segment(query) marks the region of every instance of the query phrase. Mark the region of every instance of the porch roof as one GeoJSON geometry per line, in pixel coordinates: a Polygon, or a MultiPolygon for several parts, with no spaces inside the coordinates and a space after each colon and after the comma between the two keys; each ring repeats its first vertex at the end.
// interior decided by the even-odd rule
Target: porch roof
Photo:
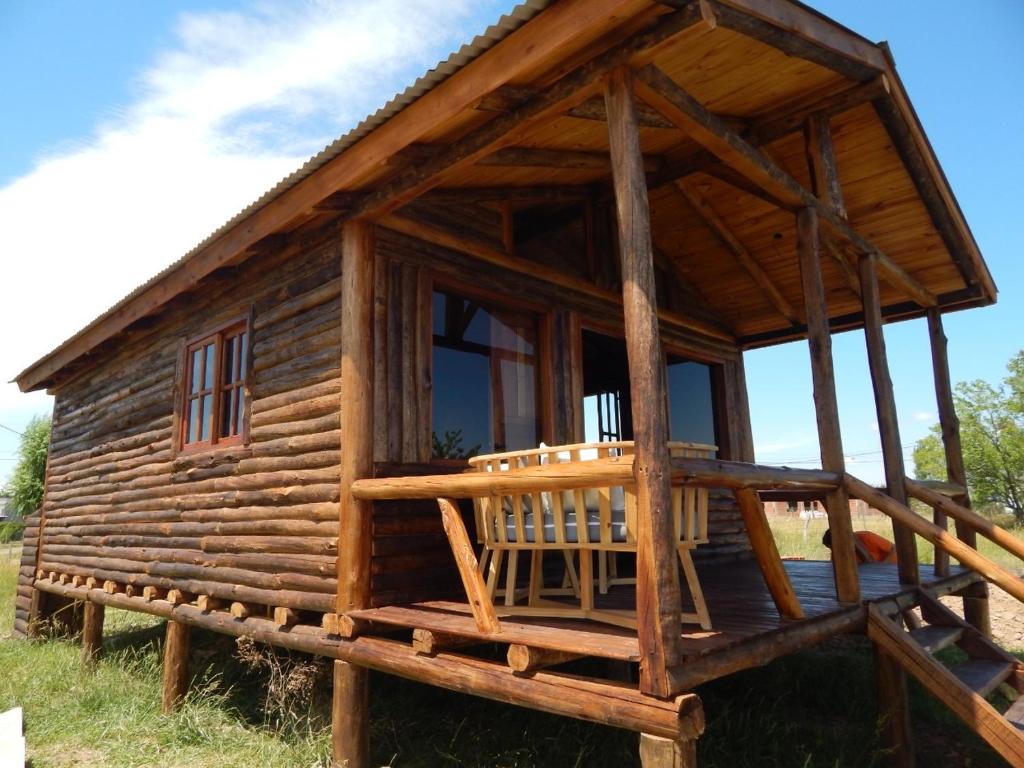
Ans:
{"type": "Polygon", "coordinates": [[[717,333],[744,346],[764,345],[804,335],[793,209],[801,198],[785,199],[791,189],[752,178],[744,159],[731,156],[737,137],[807,191],[813,186],[805,156],[803,128],[811,113],[828,115],[848,220],[839,220],[822,267],[833,328],[857,327],[862,323],[854,254],[869,249],[884,254],[882,307],[888,317],[917,317],[931,304],[950,309],[993,303],[996,287],[903,88],[885,43],[876,45],[793,0],[529,0],[343,136],[184,256],[16,377],[22,391],[54,386],[91,364],[116,337],[219,268],[242,261],[283,236],[331,225],[339,219],[361,214],[401,230],[401,205],[424,195],[486,196],[495,202],[556,194],[606,195],[611,175],[601,93],[603,66],[653,67],[694,103],[697,111],[684,116],[641,76],[640,96],[651,95],[641,114],[641,144],[648,162],[653,238],[665,264],[711,309],[717,333]]]}

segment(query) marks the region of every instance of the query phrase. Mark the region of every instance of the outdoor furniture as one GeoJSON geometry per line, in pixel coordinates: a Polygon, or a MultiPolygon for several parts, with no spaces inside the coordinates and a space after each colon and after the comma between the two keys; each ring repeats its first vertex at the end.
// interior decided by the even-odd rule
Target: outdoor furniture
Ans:
{"type": "MultiPolygon", "coordinates": [[[[620,552],[637,552],[637,505],[635,491],[630,485],[604,485],[596,481],[592,485],[571,490],[533,490],[512,492],[473,500],[478,536],[483,548],[477,564],[478,574],[486,576],[486,599],[494,604],[503,562],[507,561],[504,593],[504,613],[593,619],[631,628],[636,626],[635,611],[595,609],[594,553],[598,553],[598,590],[603,594],[615,583],[635,583],[635,579],[616,579],[613,562],[609,568],[609,558],[620,552]],[[543,585],[543,556],[548,551],[558,551],[567,562],[566,577],[571,584],[552,589],[543,585]],[[519,551],[530,551],[528,588],[516,591],[519,551]],[[549,597],[572,594],[579,600],[578,606],[549,597]],[[578,578],[573,564],[573,554],[578,558],[578,578]]],[[[678,555],[695,610],[682,616],[684,622],[695,622],[709,630],[710,620],[690,551],[707,540],[708,489],[681,486],[672,488],[672,506],[678,555]]],[[[481,456],[469,460],[471,465],[480,472],[514,472],[525,468],[631,455],[634,449],[632,441],[553,446],[481,456]]],[[[703,444],[669,442],[670,456],[709,458],[717,447],[703,444]]]]}

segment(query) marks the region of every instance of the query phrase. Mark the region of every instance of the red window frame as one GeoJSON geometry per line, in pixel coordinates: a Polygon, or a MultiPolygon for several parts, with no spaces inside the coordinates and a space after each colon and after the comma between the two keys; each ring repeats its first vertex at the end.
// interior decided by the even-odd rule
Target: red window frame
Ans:
{"type": "Polygon", "coordinates": [[[248,443],[248,384],[251,334],[248,319],[242,318],[186,342],[183,351],[179,440],[180,451],[191,451],[248,443]]]}

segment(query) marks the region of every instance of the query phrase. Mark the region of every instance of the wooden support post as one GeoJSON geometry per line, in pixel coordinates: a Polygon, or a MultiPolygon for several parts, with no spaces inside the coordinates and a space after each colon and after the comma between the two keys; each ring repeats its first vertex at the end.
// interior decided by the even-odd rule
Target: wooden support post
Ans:
{"type": "Polygon", "coordinates": [[[781,616],[795,619],[804,618],[804,613],[783,564],[765,514],[763,505],[756,490],[750,489],[741,489],[734,492],[757,561],[770,593],[781,616]]]}
{"type": "MultiPolygon", "coordinates": [[[[868,253],[860,257],[859,267],[864,317],[864,332],[875,400],[877,420],[882,448],[884,469],[888,494],[901,504],[907,505],[903,453],[882,325],[880,296],[875,254],[868,253]]],[[[917,584],[919,580],[916,540],[912,531],[894,521],[893,526],[900,581],[905,584],[917,584]]]]}
{"type": "Polygon", "coordinates": [[[640,733],[640,758],[642,768],[697,768],[697,741],[693,739],[671,739],[640,733]]]}
{"type": "Polygon", "coordinates": [[[42,635],[42,623],[44,619],[45,603],[48,594],[34,587],[31,593],[27,632],[28,637],[36,638],[42,635]]]}
{"type": "Polygon", "coordinates": [[[670,695],[667,669],[682,661],[680,645],[681,632],[680,593],[671,502],[664,365],[659,336],[649,209],[636,114],[631,71],[621,68],[611,72],[605,92],[619,234],[626,337],[636,452],[633,467],[637,491],[638,515],[637,554],[637,618],[642,692],[660,696],[670,695]]]}
{"type": "Polygon", "coordinates": [[[915,765],[906,676],[905,672],[895,659],[879,646],[874,645],[879,726],[889,758],[889,764],[895,768],[911,768],[915,765]]]}
{"type": "MultiPolygon", "coordinates": [[[[948,362],[947,343],[940,311],[936,308],[931,308],[927,315],[937,406],[947,468],[947,480],[966,489],[968,485],[960,435],[959,420],[956,414],[948,362]]],[[[987,585],[983,584],[975,597],[964,599],[964,614],[967,621],[987,636],[991,637],[991,626],[987,596],[987,585]]],[[[964,522],[956,521],[956,533],[959,539],[969,546],[976,547],[976,532],[964,522]]],[[[948,554],[936,552],[935,566],[937,574],[948,570],[948,554]]],[[[969,493],[953,500],[961,506],[970,508],[969,493]]],[[[936,524],[945,527],[945,518],[936,518],[936,524]]]]}
{"type": "MultiPolygon", "coordinates": [[[[350,610],[366,608],[370,602],[370,577],[372,502],[355,499],[351,492],[352,481],[373,476],[373,404],[374,380],[373,357],[373,298],[375,241],[373,225],[363,220],[351,220],[343,226],[341,248],[342,270],[341,306],[341,377],[343,392],[340,415],[341,445],[340,510],[337,568],[338,584],[336,611],[340,616],[350,610]]],[[[339,661],[335,666],[332,718],[332,743],[334,764],[348,768],[367,768],[369,759],[368,736],[368,670],[339,661]]]]}
{"type": "Polygon", "coordinates": [[[162,710],[166,715],[175,711],[187,692],[189,677],[190,625],[170,619],[167,624],[164,649],[163,672],[162,710]]]}
{"type": "Polygon", "coordinates": [[[370,764],[369,734],[366,717],[369,707],[369,678],[367,669],[336,659],[334,666],[332,706],[332,742],[334,750],[333,768],[364,768],[370,764]]]}
{"type": "MultiPolygon", "coordinates": [[[[840,429],[825,293],[821,273],[821,249],[818,211],[812,208],[804,208],[797,213],[798,252],[807,323],[816,416],[823,469],[834,472],[846,472],[840,429]]],[[[860,600],[859,579],[848,496],[844,489],[839,488],[826,494],[826,505],[832,537],[832,558],[838,600],[846,602],[855,602],[860,600]]]]}
{"type": "Polygon", "coordinates": [[[93,666],[99,658],[102,648],[102,643],[105,609],[103,605],[88,601],[84,604],[84,613],[82,637],[82,662],[88,666],[93,666]]]}

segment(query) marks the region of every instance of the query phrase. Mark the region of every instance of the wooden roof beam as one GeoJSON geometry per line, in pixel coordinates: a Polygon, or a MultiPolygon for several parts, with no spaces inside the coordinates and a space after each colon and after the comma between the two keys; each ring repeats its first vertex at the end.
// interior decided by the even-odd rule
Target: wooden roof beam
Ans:
{"type": "Polygon", "coordinates": [[[765,271],[728,226],[714,210],[708,201],[693,183],[684,180],[677,183],[677,187],[696,214],[727,248],[757,285],[762,288],[773,307],[792,324],[802,323],[802,318],[791,304],[785,298],[765,271]]]}
{"type": "MultiPolygon", "coordinates": [[[[506,112],[516,108],[537,95],[536,89],[520,86],[507,85],[498,89],[482,99],[476,107],[479,111],[506,112]]],[[[607,123],[607,113],[604,101],[601,97],[593,97],[568,110],[565,114],[571,117],[607,123]]],[[[655,110],[645,105],[638,105],[637,113],[638,123],[641,127],[676,129],[676,126],[655,110]]]]}
{"type": "Polygon", "coordinates": [[[860,254],[875,253],[879,268],[886,281],[925,307],[937,305],[937,297],[837,215],[764,154],[740,136],[657,67],[649,64],[637,73],[636,84],[638,95],[689,134],[692,138],[733,168],[778,199],[787,209],[795,211],[808,207],[816,211],[831,235],[850,243],[860,254]]]}
{"type": "Polygon", "coordinates": [[[425,194],[421,200],[433,202],[466,203],[498,202],[509,203],[576,202],[596,196],[597,192],[596,188],[588,185],[553,185],[551,186],[516,186],[436,188],[425,194]]]}
{"type": "Polygon", "coordinates": [[[369,197],[353,211],[352,216],[380,217],[393,211],[443,182],[446,176],[520,140],[538,125],[582,103],[595,95],[607,74],[615,68],[626,64],[641,65],[648,62],[654,55],[654,49],[676,38],[687,30],[697,27],[703,20],[700,6],[695,2],[684,9],[660,18],[650,26],[567,74],[548,88],[513,110],[501,114],[452,144],[437,157],[400,173],[394,178],[370,193],[369,197]]]}
{"type": "MultiPolygon", "coordinates": [[[[525,147],[507,147],[481,159],[475,164],[479,166],[522,167],[594,170],[611,171],[611,157],[605,152],[557,149],[529,148],[525,147]]],[[[664,158],[656,156],[644,156],[644,170],[649,173],[654,173],[664,166],[664,158]]]]}

